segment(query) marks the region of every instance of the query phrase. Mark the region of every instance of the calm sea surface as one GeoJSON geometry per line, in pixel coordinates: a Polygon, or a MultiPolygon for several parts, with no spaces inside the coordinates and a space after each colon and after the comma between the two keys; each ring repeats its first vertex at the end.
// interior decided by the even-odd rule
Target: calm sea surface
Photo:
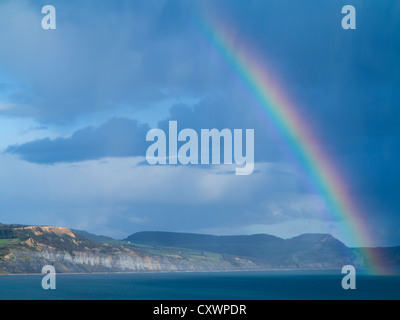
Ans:
{"type": "Polygon", "coordinates": [[[356,281],[356,290],[345,290],[340,286],[343,275],[338,272],[316,271],[264,271],[262,272],[226,272],[204,273],[165,273],[123,274],[56,274],[56,290],[44,290],[41,286],[42,275],[14,275],[0,276],[0,299],[35,300],[54,300],[58,299],[79,300],[91,299],[98,300],[123,300],[128,299],[139,300],[257,300],[282,299],[286,300],[295,299],[346,299],[400,299],[400,276],[375,276],[358,274],[356,281]]]}

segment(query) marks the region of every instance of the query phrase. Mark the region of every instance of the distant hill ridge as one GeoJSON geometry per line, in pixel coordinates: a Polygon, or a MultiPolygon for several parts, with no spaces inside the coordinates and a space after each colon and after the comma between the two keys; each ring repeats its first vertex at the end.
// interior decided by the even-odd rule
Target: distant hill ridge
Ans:
{"type": "Polygon", "coordinates": [[[231,245],[238,246],[243,246],[257,243],[260,244],[276,244],[281,243],[285,240],[274,236],[265,234],[245,235],[225,236],[221,236],[202,234],[187,233],[165,232],[150,231],[148,232],[140,232],[133,234],[124,240],[127,241],[148,244],[167,246],[173,246],[187,248],[202,248],[207,247],[215,249],[218,249],[222,246],[227,246],[231,245]]]}
{"type": "Polygon", "coordinates": [[[140,232],[127,237],[125,241],[155,246],[176,247],[215,252],[222,254],[239,256],[250,259],[256,263],[264,265],[272,268],[278,266],[282,268],[287,267],[302,267],[306,265],[319,265],[322,267],[339,263],[350,263],[357,259],[353,250],[349,248],[330,234],[304,234],[287,240],[274,236],[265,234],[226,236],[219,236],[199,234],[164,232],[140,232]]]}

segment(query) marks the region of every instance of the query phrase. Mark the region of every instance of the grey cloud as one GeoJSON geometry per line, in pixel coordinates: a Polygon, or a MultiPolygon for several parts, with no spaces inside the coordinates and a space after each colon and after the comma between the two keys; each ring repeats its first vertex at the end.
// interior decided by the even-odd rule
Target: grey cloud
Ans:
{"type": "Polygon", "coordinates": [[[46,164],[51,164],[59,162],[75,162],[87,160],[98,159],[106,157],[118,157],[141,156],[145,155],[146,145],[146,134],[149,129],[147,125],[141,124],[134,120],[118,118],[113,118],[104,124],[98,127],[89,127],[76,131],[71,137],[65,138],[60,137],[55,139],[49,138],[31,141],[24,144],[9,146],[4,153],[14,154],[27,161],[35,163],[46,164]]]}

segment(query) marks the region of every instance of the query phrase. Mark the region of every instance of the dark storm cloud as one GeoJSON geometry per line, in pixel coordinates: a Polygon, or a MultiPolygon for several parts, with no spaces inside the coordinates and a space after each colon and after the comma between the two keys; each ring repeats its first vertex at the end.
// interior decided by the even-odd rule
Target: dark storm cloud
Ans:
{"type": "Polygon", "coordinates": [[[141,156],[145,154],[146,133],[149,129],[147,125],[140,124],[136,121],[132,120],[117,118],[113,118],[106,123],[98,127],[89,127],[76,131],[71,137],[51,139],[47,138],[33,141],[20,145],[9,146],[4,153],[15,154],[27,161],[42,164],[52,164],[60,162],[75,162],[88,160],[99,159],[106,157],[118,157],[141,156]]]}

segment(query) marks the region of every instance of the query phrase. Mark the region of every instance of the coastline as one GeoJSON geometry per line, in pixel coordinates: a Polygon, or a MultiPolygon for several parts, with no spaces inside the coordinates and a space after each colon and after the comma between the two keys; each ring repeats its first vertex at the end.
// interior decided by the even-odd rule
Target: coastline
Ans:
{"type": "MultiPolygon", "coordinates": [[[[141,275],[152,274],[196,274],[219,273],[245,273],[268,272],[325,272],[333,274],[341,274],[341,269],[259,269],[237,270],[217,270],[195,271],[181,271],[143,271],[111,272],[97,272],[67,273],[65,272],[61,273],[57,273],[57,275],[114,275],[122,275],[137,274],[141,275]]],[[[40,273],[16,273],[12,274],[10,273],[8,274],[0,274],[0,277],[7,276],[43,276],[46,274],[40,273]]],[[[361,271],[367,271],[367,269],[358,269],[361,271]]]]}

